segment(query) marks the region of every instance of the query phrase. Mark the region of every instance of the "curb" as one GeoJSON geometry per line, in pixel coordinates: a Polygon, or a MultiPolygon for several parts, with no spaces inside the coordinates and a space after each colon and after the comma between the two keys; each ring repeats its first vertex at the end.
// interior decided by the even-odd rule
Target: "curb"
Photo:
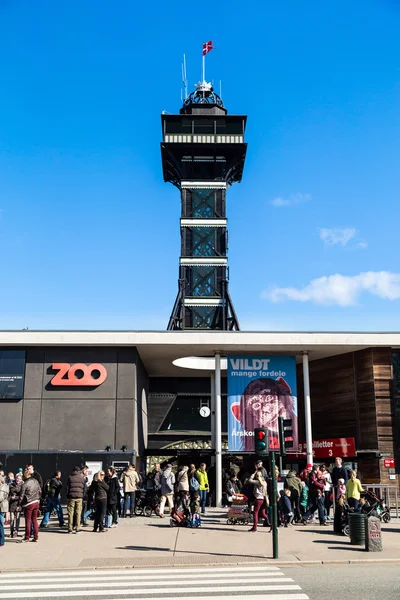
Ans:
{"type": "MultiPolygon", "coordinates": [[[[337,560],[302,560],[295,561],[275,560],[271,558],[267,558],[263,561],[246,561],[218,564],[220,563],[196,563],[196,565],[183,565],[178,563],[169,566],[169,568],[184,569],[207,566],[211,571],[213,567],[215,568],[228,567],[276,565],[282,567],[306,567],[330,565],[367,565],[400,564],[400,558],[347,559],[337,560]]],[[[62,572],[64,573],[80,571],[109,571],[118,570],[153,569],[158,566],[156,562],[152,565],[102,567],[80,567],[58,568],[49,568],[45,569],[46,572],[62,572]]],[[[0,569],[0,575],[19,573],[35,573],[44,571],[44,569],[14,569],[4,570],[0,569]]]]}

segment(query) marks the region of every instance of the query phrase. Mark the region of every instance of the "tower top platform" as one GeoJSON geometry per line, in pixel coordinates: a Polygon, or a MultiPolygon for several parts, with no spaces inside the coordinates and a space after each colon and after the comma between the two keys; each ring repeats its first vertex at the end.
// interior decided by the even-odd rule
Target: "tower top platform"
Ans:
{"type": "Polygon", "coordinates": [[[211,83],[204,82],[198,82],[195,86],[195,91],[188,95],[183,102],[183,106],[180,111],[181,114],[227,114],[227,110],[225,108],[221,98],[214,90],[211,83]]]}

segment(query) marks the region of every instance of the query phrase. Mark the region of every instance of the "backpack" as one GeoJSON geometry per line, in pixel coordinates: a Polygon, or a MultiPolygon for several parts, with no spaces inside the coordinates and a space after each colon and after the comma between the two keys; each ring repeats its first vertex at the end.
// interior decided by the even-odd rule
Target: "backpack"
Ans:
{"type": "Polygon", "coordinates": [[[162,476],[162,481],[167,489],[168,489],[171,494],[174,491],[174,487],[172,483],[172,479],[171,474],[170,472],[167,477],[164,472],[162,476]]]}
{"type": "Polygon", "coordinates": [[[51,491],[51,479],[48,479],[44,485],[43,490],[43,495],[42,493],[43,498],[46,498],[49,494],[51,491]]]}
{"type": "Polygon", "coordinates": [[[200,485],[199,482],[195,476],[192,476],[190,480],[190,490],[195,492],[199,490],[200,489],[200,485]]]}

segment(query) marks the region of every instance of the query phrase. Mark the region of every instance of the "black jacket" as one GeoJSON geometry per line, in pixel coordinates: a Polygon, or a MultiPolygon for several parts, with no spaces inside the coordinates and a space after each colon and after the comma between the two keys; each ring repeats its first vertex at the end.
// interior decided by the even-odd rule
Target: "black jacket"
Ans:
{"type": "Polygon", "coordinates": [[[94,496],[96,501],[106,501],[107,499],[109,488],[108,484],[104,481],[97,480],[94,484],[94,496]]]}
{"type": "Polygon", "coordinates": [[[114,477],[108,478],[107,482],[106,482],[109,487],[108,493],[107,496],[108,504],[110,505],[114,505],[118,503],[118,500],[120,495],[120,491],[119,482],[117,476],[112,476],[114,477]]]}
{"type": "Polygon", "coordinates": [[[13,512],[17,510],[19,504],[19,500],[22,492],[23,487],[23,483],[21,480],[19,484],[15,482],[13,482],[9,487],[9,512],[13,512]]]}
{"type": "Polygon", "coordinates": [[[55,498],[59,498],[60,496],[63,485],[61,480],[55,477],[52,477],[46,486],[47,487],[48,487],[47,493],[48,491],[48,497],[55,498]]]}
{"type": "Polygon", "coordinates": [[[67,484],[67,499],[83,499],[85,488],[85,481],[83,475],[79,472],[73,474],[69,476],[67,484]]]}
{"type": "Polygon", "coordinates": [[[32,478],[36,479],[38,482],[40,486],[41,490],[43,490],[43,479],[39,472],[35,471],[34,471],[32,475],[32,478]]]}
{"type": "Polygon", "coordinates": [[[337,487],[338,483],[338,481],[340,478],[344,479],[344,483],[346,484],[348,480],[348,474],[346,468],[342,466],[341,467],[337,467],[335,466],[332,471],[331,475],[332,483],[334,487],[337,487]]]}

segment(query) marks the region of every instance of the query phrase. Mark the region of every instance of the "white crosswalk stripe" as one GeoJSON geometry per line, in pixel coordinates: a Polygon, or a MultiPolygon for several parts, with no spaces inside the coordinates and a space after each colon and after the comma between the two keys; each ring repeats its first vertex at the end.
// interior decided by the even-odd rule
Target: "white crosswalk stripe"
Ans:
{"type": "Polygon", "coordinates": [[[290,577],[286,577],[278,567],[271,566],[251,567],[238,567],[214,568],[214,567],[154,569],[108,570],[8,573],[0,574],[0,600],[39,598],[72,598],[87,597],[111,600],[121,600],[121,597],[143,600],[162,600],[162,598],[175,598],[179,600],[212,600],[230,600],[234,597],[250,600],[309,600],[307,595],[301,592],[301,588],[290,577]]]}

